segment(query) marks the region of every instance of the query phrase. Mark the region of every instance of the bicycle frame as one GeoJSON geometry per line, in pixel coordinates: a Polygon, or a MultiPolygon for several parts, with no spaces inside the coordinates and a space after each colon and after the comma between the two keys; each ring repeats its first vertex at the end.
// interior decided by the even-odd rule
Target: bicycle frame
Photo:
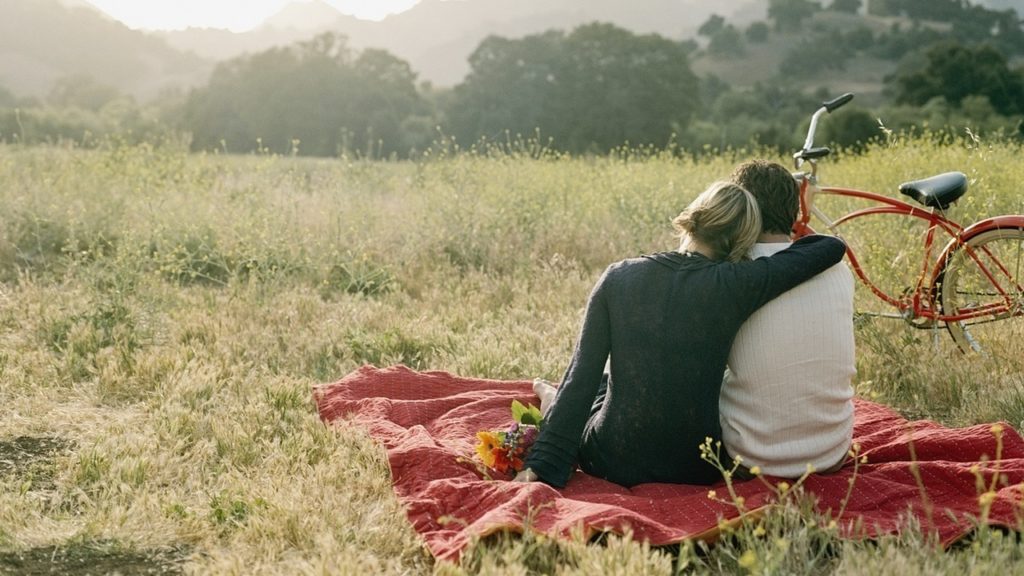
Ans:
{"type": "Polygon", "coordinates": [[[871,280],[852,248],[847,246],[847,258],[856,276],[874,295],[900,312],[892,316],[906,320],[915,327],[930,328],[937,322],[959,322],[1002,315],[1019,315],[1023,313],[1015,295],[1024,291],[1020,285],[1005,287],[998,276],[1012,277],[1000,261],[986,251],[986,256],[999,268],[992,271],[967,243],[978,234],[1003,228],[1024,228],[1024,215],[1006,215],[989,218],[973,224],[966,228],[948,218],[939,209],[925,209],[895,198],[868,191],[838,187],[818,187],[815,194],[840,196],[874,202],[875,205],[850,212],[833,221],[817,207],[808,205],[807,192],[816,182],[816,163],[812,161],[812,173],[797,175],[800,181],[800,217],[794,227],[794,236],[801,237],[815,232],[809,224],[812,213],[832,232],[839,236],[837,228],[846,223],[865,216],[890,214],[917,218],[927,222],[928,226],[924,241],[921,269],[913,289],[898,298],[886,292],[871,280]],[[938,298],[938,287],[941,283],[947,264],[958,250],[965,250],[1002,298],[1002,303],[979,306],[951,315],[942,313],[938,298]],[[938,230],[950,238],[934,261],[931,259],[938,230]],[[912,322],[924,318],[924,323],[912,322]]]}
{"type": "Polygon", "coordinates": [[[833,234],[839,235],[837,228],[845,223],[861,217],[886,214],[906,216],[923,220],[928,224],[920,273],[913,288],[899,298],[887,293],[871,281],[851,247],[847,246],[847,257],[856,276],[876,296],[899,311],[898,316],[918,328],[931,328],[938,322],[951,323],[1006,315],[1015,316],[1024,314],[1024,304],[1019,299],[1023,288],[1004,265],[985,246],[981,247],[982,253],[993,266],[989,267],[969,243],[976,235],[1003,228],[1024,230],[1024,215],[1006,215],[986,219],[965,227],[947,218],[939,208],[926,209],[898,199],[872,192],[840,187],[817,187],[817,160],[830,154],[828,147],[814,148],[814,137],[820,117],[842,107],[854,98],[851,92],[824,103],[813,115],[803,147],[794,157],[798,171],[805,161],[811,165],[811,171],[794,174],[800,182],[800,216],[793,229],[794,236],[799,237],[815,232],[809,225],[812,214],[818,217],[833,234]],[[962,250],[973,261],[1001,298],[1001,302],[962,309],[955,315],[943,315],[938,293],[947,267],[957,252],[962,250]],[[875,205],[848,213],[834,221],[807,202],[807,193],[812,185],[818,194],[841,196],[870,201],[875,205]],[[950,238],[935,261],[931,260],[937,230],[950,238]],[[999,274],[1011,280],[1009,290],[1000,282],[999,274]],[[915,323],[919,318],[926,321],[915,323]]]}
{"type": "Polygon", "coordinates": [[[964,229],[961,225],[947,218],[939,211],[920,208],[898,199],[867,191],[837,187],[821,187],[816,193],[822,195],[833,195],[873,201],[876,205],[853,211],[835,220],[830,219],[816,207],[808,208],[806,197],[807,190],[812,185],[812,178],[802,178],[800,190],[801,216],[795,227],[795,235],[799,237],[815,233],[809,224],[812,212],[833,233],[837,234],[837,228],[843,224],[858,218],[872,215],[893,214],[917,218],[928,222],[928,227],[924,242],[924,255],[920,273],[913,290],[899,298],[887,293],[871,280],[851,247],[847,246],[847,258],[852,270],[863,284],[877,297],[902,312],[897,316],[906,320],[924,318],[932,322],[939,321],[959,320],[959,317],[948,317],[941,315],[936,301],[935,280],[945,261],[959,243],[956,238],[961,237],[964,229]],[[930,257],[933,251],[937,229],[952,238],[950,242],[942,252],[942,256],[933,264],[930,257]]]}

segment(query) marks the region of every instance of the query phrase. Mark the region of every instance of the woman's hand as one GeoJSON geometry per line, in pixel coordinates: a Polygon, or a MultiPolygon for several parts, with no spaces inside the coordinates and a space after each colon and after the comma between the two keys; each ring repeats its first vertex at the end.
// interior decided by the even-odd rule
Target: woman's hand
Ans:
{"type": "Polygon", "coordinates": [[[540,477],[529,468],[525,468],[516,475],[513,480],[515,482],[520,482],[525,483],[538,481],[540,477]]]}

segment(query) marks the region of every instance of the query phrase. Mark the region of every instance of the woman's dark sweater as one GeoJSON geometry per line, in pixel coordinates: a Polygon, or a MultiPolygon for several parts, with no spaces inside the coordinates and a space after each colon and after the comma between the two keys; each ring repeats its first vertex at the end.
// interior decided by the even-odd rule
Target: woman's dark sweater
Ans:
{"type": "Polygon", "coordinates": [[[547,483],[560,488],[566,484],[577,462],[584,471],[625,486],[648,482],[710,484],[722,479],[719,472],[701,459],[699,446],[708,437],[717,442],[721,437],[718,408],[720,387],[730,348],[740,326],[758,307],[842,260],[846,248],[840,240],[825,236],[810,236],[770,257],[736,263],[714,261],[698,254],[668,252],[623,261],[609,266],[593,289],[573,356],[541,433],[525,464],[547,483]],[[602,376],[609,354],[611,358],[606,390],[602,384],[602,376]]]}

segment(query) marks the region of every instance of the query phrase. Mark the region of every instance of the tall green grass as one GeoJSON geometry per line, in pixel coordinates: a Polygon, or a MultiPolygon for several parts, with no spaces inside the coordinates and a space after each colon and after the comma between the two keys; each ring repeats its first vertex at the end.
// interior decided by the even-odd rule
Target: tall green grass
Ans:
{"type": "MultiPolygon", "coordinates": [[[[751,151],[696,158],[656,152],[623,152],[600,158],[568,158],[531,149],[454,154],[440,149],[418,163],[379,163],[256,156],[188,155],[183,149],[142,145],[90,150],[0,146],[0,399],[8,413],[0,422],[0,440],[29,436],[61,438],[72,448],[49,456],[54,474],[43,483],[18,472],[0,475],[0,552],[112,541],[129,550],[186,550],[186,568],[202,573],[663,573],[769,569],[764,550],[761,564],[739,563],[758,535],[750,525],[708,552],[692,545],[662,551],[616,537],[599,546],[554,542],[535,535],[486,541],[474,547],[461,565],[436,565],[423,550],[393,495],[383,451],[358,428],[322,426],[311,403],[311,385],[339,378],[364,363],[396,363],[489,378],[559,378],[568,358],[588,290],[608,262],[675,247],[669,220],[712,181],[725,177],[751,151]]],[[[897,320],[858,322],[858,391],[910,414],[956,425],[1002,419],[1024,423],[1024,384],[1020,358],[971,358],[956,353],[945,335],[911,329],[897,320]]],[[[1003,212],[1024,213],[1019,145],[921,137],[872,146],[864,155],[842,155],[822,166],[823,181],[895,193],[899,182],[957,168],[973,177],[972,190],[955,213],[967,220],[1003,212]]],[[[840,542],[798,513],[773,521],[771,537],[793,541],[813,532],[811,543],[776,549],[771,571],[783,573],[999,570],[1022,553],[1014,538],[984,537],[965,549],[941,554],[914,532],[876,545],[840,542]]],[[[879,262],[891,262],[917,233],[887,221],[857,231],[866,253],[877,250],[879,262]]],[[[883,281],[900,286],[899,271],[885,264],[878,270],[883,281]]],[[[861,291],[858,306],[874,306],[873,297],[861,291]]]]}

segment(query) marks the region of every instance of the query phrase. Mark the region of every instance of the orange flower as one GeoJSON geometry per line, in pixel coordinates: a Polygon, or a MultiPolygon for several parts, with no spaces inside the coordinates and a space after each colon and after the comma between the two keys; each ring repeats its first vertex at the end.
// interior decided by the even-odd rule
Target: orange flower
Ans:
{"type": "Polygon", "coordinates": [[[511,468],[512,470],[513,463],[509,456],[507,448],[502,447],[497,447],[492,450],[494,461],[491,467],[496,471],[500,473],[507,473],[511,468]]]}
{"type": "Polygon", "coordinates": [[[475,448],[477,453],[483,464],[489,468],[494,468],[495,464],[495,452],[500,451],[500,441],[496,434],[490,431],[481,431],[476,434],[479,441],[475,448]]]}

